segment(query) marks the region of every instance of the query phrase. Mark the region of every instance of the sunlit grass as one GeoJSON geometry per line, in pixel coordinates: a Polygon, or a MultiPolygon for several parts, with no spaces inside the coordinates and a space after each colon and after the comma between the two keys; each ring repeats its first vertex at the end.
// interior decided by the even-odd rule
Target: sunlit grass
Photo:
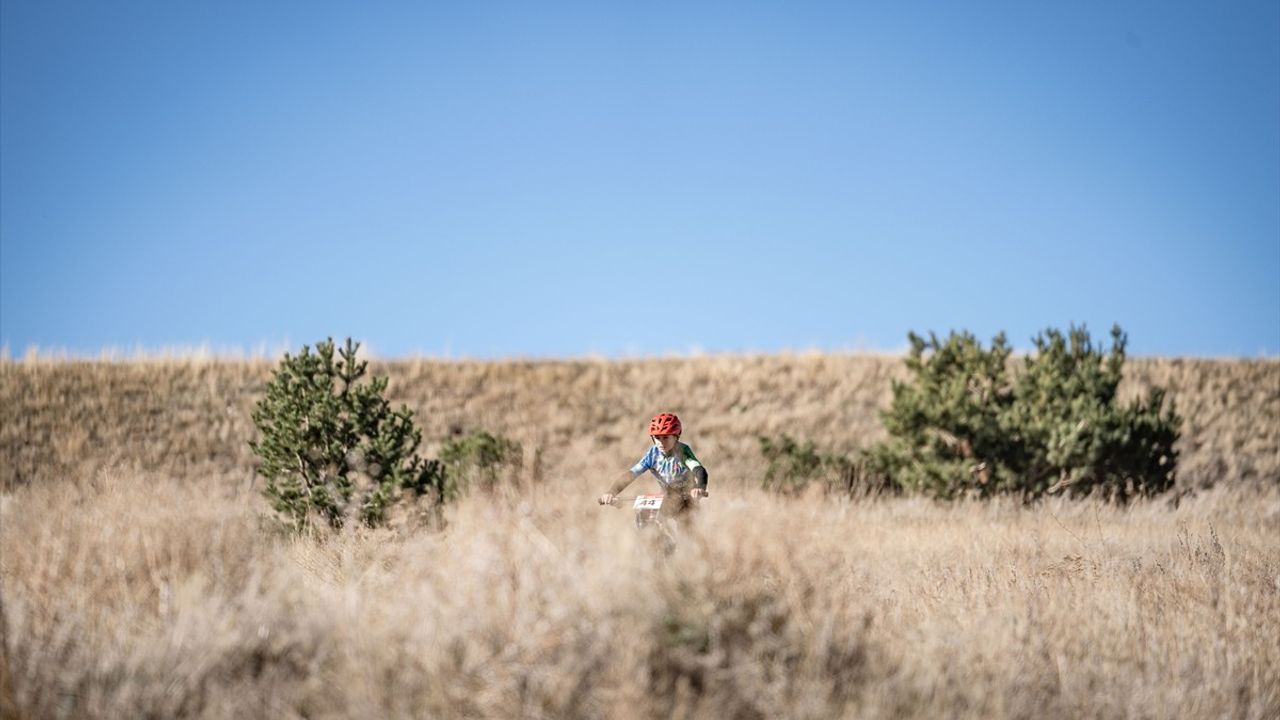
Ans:
{"type": "Polygon", "coordinates": [[[1208,491],[1173,508],[1160,501],[1122,508],[1089,501],[939,505],[920,500],[831,501],[815,496],[786,501],[752,490],[722,493],[706,505],[674,558],[663,562],[634,530],[627,512],[596,507],[580,482],[468,500],[452,509],[444,533],[404,528],[290,539],[260,521],[260,498],[221,479],[199,484],[157,475],[110,474],[5,493],[0,515],[8,657],[16,703],[32,717],[1029,717],[1275,717],[1280,697],[1280,492],[1253,487],[1208,491]]]}
{"type": "Polygon", "coordinates": [[[0,362],[0,617],[4,618],[0,715],[20,717],[1276,717],[1280,704],[1280,361],[1131,360],[1123,393],[1166,385],[1185,419],[1180,484],[1184,492],[1216,480],[1216,489],[1119,507],[1086,500],[940,505],[917,499],[775,498],[757,490],[764,469],[756,437],[786,432],[834,451],[850,451],[882,437],[876,411],[886,404],[901,362],[874,356],[798,355],[487,363],[420,360],[372,365],[390,378],[392,399],[416,410],[429,454],[455,432],[484,428],[524,443],[523,492],[470,498],[452,508],[443,533],[398,523],[389,529],[294,539],[275,531],[252,470],[250,413],[271,371],[272,361],[187,357],[138,362],[0,362]],[[673,560],[657,562],[625,511],[597,508],[592,499],[645,449],[643,422],[658,409],[679,411],[695,448],[711,470],[713,496],[673,560]]]}

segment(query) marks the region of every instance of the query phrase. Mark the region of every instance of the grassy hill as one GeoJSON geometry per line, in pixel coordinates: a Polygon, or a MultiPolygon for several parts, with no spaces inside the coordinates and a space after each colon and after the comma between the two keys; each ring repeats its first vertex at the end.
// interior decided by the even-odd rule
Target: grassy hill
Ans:
{"type": "Polygon", "coordinates": [[[448,507],[446,529],[433,533],[406,525],[289,537],[270,522],[252,472],[250,412],[271,372],[269,363],[181,360],[116,363],[0,362],[0,717],[327,718],[777,718],[1278,717],[1280,700],[1280,362],[1140,360],[1129,363],[1125,393],[1153,382],[1168,387],[1185,417],[1182,484],[1217,483],[1174,504],[1155,499],[1118,507],[1093,499],[935,503],[919,498],[785,498],[763,492],[756,436],[786,433],[838,451],[864,446],[881,436],[876,416],[901,368],[893,358],[830,355],[524,363],[404,362],[378,365],[396,399],[412,406],[432,443],[480,427],[523,441],[531,485],[520,491],[468,497],[448,507]],[[676,409],[713,474],[713,495],[683,528],[678,553],[664,559],[623,510],[598,507],[592,498],[645,448],[644,422],[657,409],[676,409]]]}
{"type": "MultiPolygon", "coordinates": [[[[827,450],[844,452],[863,447],[883,437],[877,412],[889,403],[891,381],[905,376],[900,358],[852,355],[785,355],[616,361],[480,362],[410,361],[372,364],[373,372],[390,377],[389,395],[415,411],[429,451],[453,434],[482,428],[521,441],[529,454],[539,453],[542,474],[594,484],[630,465],[647,448],[646,420],[661,409],[678,412],[688,429],[686,437],[708,464],[717,483],[759,483],[763,470],[756,437],[786,433],[827,450]]],[[[252,472],[253,460],[247,442],[253,437],[252,408],[263,393],[272,365],[262,361],[215,361],[194,359],[126,362],[0,362],[0,458],[0,487],[66,477],[120,465],[181,477],[244,477],[252,472]]],[[[1135,359],[1128,362],[1122,394],[1136,393],[1153,383],[1167,388],[1184,419],[1179,485],[1280,479],[1280,361],[1135,359]]]]}

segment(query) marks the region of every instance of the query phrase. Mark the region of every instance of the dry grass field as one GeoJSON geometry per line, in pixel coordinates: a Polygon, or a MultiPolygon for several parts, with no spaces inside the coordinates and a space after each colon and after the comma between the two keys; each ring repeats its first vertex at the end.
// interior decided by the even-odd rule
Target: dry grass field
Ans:
{"type": "Polygon", "coordinates": [[[268,362],[161,360],[120,363],[0,362],[0,632],[0,717],[472,717],[517,718],[1280,717],[1280,361],[1131,360],[1125,393],[1154,382],[1169,388],[1183,416],[1181,496],[1119,507],[1091,500],[938,504],[919,499],[775,498],[756,489],[763,471],[755,437],[785,432],[840,452],[872,443],[900,361],[884,357],[817,355],[606,361],[477,363],[420,361],[377,365],[395,399],[415,409],[431,448],[453,433],[484,427],[525,443],[524,487],[455,504],[442,533],[400,526],[290,539],[273,528],[252,472],[250,411],[270,373],[268,362]],[[643,422],[657,409],[675,409],[687,421],[688,438],[711,469],[713,493],[670,560],[659,559],[631,526],[629,512],[593,505],[605,482],[644,450],[643,422]]]}
{"type": "MultiPolygon", "coordinates": [[[[722,356],[625,361],[489,362],[408,361],[370,364],[371,373],[390,377],[389,396],[415,410],[428,454],[451,434],[481,428],[521,441],[531,456],[542,451],[531,471],[586,481],[627,467],[646,449],[646,420],[659,410],[677,411],[689,429],[687,439],[706,460],[718,482],[756,486],[764,474],[756,437],[786,432],[828,451],[848,452],[883,438],[877,411],[889,405],[892,379],[905,379],[901,358],[887,356],[816,355],[722,356]]],[[[0,489],[31,482],[86,477],[104,469],[124,467],[178,477],[236,476],[251,483],[252,408],[262,395],[274,364],[264,361],[220,361],[201,359],[161,359],[124,362],[0,361],[0,489]]],[[[1184,419],[1179,482],[1184,488],[1239,481],[1277,482],[1280,477],[1280,360],[1129,360],[1122,395],[1131,396],[1154,384],[1167,388],[1184,419]]]]}

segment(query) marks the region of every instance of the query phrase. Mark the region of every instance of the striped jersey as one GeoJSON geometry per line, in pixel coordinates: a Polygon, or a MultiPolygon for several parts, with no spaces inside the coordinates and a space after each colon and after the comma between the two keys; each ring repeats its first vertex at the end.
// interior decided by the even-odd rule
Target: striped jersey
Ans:
{"type": "Polygon", "coordinates": [[[690,484],[692,468],[702,467],[691,447],[683,442],[677,444],[670,456],[663,454],[655,444],[630,470],[633,478],[647,471],[655,477],[664,490],[670,487],[680,488],[690,484]]]}

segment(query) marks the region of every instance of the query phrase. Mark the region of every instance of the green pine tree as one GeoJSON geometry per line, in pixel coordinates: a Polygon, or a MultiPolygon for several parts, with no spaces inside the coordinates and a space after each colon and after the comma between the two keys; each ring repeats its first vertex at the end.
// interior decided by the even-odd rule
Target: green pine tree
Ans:
{"type": "Polygon", "coordinates": [[[1010,463],[1016,453],[1003,419],[1012,398],[1009,386],[1008,361],[1011,351],[1003,334],[997,335],[988,351],[975,336],[967,332],[951,333],[944,342],[931,332],[927,339],[913,333],[908,334],[911,347],[906,363],[913,381],[892,383],[893,403],[881,416],[890,439],[868,451],[868,462],[873,469],[890,477],[904,491],[950,498],[967,491],[985,495],[1017,486],[1016,468],[1010,463]]]}
{"type": "Polygon", "coordinates": [[[1174,484],[1180,420],[1172,403],[1164,409],[1165,390],[1153,387],[1146,397],[1121,406],[1116,397],[1123,374],[1127,338],[1118,325],[1111,329],[1112,344],[1109,350],[1093,344],[1085,328],[1072,326],[1066,335],[1052,328],[1034,338],[1036,352],[1028,357],[1013,389],[1013,401],[1007,412],[1007,424],[1017,432],[1022,452],[1018,464],[1025,489],[1033,494],[1064,491],[1083,493],[1096,490],[1121,498],[1162,492],[1174,484]]]}
{"type": "Polygon", "coordinates": [[[869,467],[906,490],[944,498],[1014,491],[1032,497],[1055,492],[1084,493],[1098,491],[1120,499],[1161,492],[1174,484],[1180,420],[1173,407],[1164,408],[1164,390],[1154,387],[1145,399],[1122,405],[1117,400],[1127,338],[1117,325],[1109,352],[1092,343],[1085,328],[1072,326],[1066,335],[1051,328],[1035,337],[1036,352],[1026,358],[1020,373],[1009,372],[1010,350],[1002,333],[987,350],[970,332],[951,333],[945,341],[910,334],[911,350],[906,362],[912,377],[909,382],[894,382],[892,406],[881,415],[890,438],[868,451],[869,467]]]}
{"type": "Polygon", "coordinates": [[[447,500],[475,491],[492,492],[506,480],[508,484],[514,483],[513,473],[521,469],[522,457],[522,446],[518,443],[499,435],[494,435],[482,429],[450,440],[440,448],[439,458],[446,471],[447,479],[444,492],[447,500]]]}
{"type": "Polygon", "coordinates": [[[406,406],[394,411],[384,395],[388,379],[376,377],[364,383],[368,363],[357,359],[358,344],[348,338],[335,361],[335,347],[332,338],[317,344],[313,354],[306,345],[297,356],[286,355],[275,371],[252,415],[261,439],[249,443],[260,460],[258,470],[266,480],[264,492],[277,512],[295,529],[302,530],[317,516],[335,528],[356,519],[372,527],[383,521],[386,509],[405,493],[429,498],[436,503],[445,501],[445,476],[440,462],[419,457],[415,452],[421,441],[421,432],[414,427],[412,412],[406,406]]]}

